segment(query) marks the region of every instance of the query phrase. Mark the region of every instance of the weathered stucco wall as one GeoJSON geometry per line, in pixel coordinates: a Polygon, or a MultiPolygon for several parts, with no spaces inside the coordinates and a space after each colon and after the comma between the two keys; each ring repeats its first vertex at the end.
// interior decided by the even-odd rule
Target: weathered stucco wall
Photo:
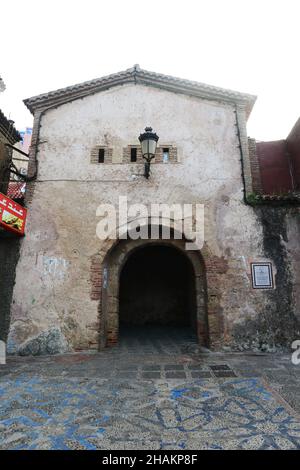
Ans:
{"type": "Polygon", "coordinates": [[[286,249],[288,265],[290,267],[291,289],[291,306],[294,313],[299,323],[300,321],[300,212],[299,208],[292,208],[287,211],[286,218],[286,249]]]}
{"type": "Polygon", "coordinates": [[[300,291],[300,273],[299,269],[300,249],[300,211],[296,208],[263,206],[254,208],[258,217],[263,230],[264,255],[272,260],[276,273],[275,279],[276,283],[275,288],[265,291],[264,296],[267,301],[263,308],[258,309],[258,314],[251,318],[246,319],[244,323],[235,326],[233,331],[234,345],[236,349],[242,349],[261,350],[271,352],[283,348],[290,348],[292,341],[300,337],[299,307],[300,291]]]}
{"type": "Polygon", "coordinates": [[[209,257],[212,268],[208,273],[209,291],[208,308],[219,317],[211,316],[210,331],[219,328],[219,341],[214,342],[213,347],[227,346],[241,349],[254,346],[242,338],[238,345],[238,335],[232,336],[237,329],[259,317],[269,306],[269,292],[251,289],[250,260],[269,260],[273,253],[266,250],[263,225],[259,214],[251,207],[244,204],[239,144],[236,125],[236,114],[233,106],[211,102],[140,85],[124,85],[63,105],[44,114],[41,124],[39,152],[39,171],[29,209],[26,238],[22,241],[20,260],[17,269],[9,341],[9,351],[34,354],[97,347],[99,334],[99,296],[93,294],[91,267],[104,243],[96,237],[96,210],[99,204],[109,202],[117,205],[119,195],[128,196],[128,203],[205,203],[205,250],[209,257]],[[151,125],[160,137],[159,145],[172,144],[178,148],[179,163],[153,164],[150,180],[140,177],[133,179],[131,174],[143,172],[143,165],[121,163],[124,146],[138,144],[137,137],[146,125],[151,125]],[[113,148],[112,164],[90,164],[91,149],[99,144],[113,148]],[[213,271],[218,259],[222,261],[223,270],[213,271]]]}

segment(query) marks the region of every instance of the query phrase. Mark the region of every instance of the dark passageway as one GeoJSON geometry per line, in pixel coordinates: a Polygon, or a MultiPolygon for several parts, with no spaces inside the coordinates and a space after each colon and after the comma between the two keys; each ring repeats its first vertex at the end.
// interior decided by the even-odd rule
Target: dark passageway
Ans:
{"type": "Polygon", "coordinates": [[[161,245],[154,245],[136,250],[129,258],[123,268],[120,279],[120,326],[121,332],[130,327],[145,326],[178,327],[191,327],[195,329],[196,316],[195,287],[194,272],[191,264],[184,254],[175,248],[161,245]]]}

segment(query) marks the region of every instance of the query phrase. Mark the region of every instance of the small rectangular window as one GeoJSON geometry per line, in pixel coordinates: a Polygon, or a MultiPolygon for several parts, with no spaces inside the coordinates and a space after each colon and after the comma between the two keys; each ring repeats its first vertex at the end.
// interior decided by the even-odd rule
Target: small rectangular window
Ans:
{"type": "Polygon", "coordinates": [[[104,148],[100,148],[98,154],[98,163],[104,163],[105,151],[105,149],[104,148]]]}
{"type": "Polygon", "coordinates": [[[163,148],[163,163],[167,163],[169,160],[169,148],[163,148]]]}
{"type": "Polygon", "coordinates": [[[136,162],[137,160],[137,148],[131,148],[131,154],[130,159],[131,157],[131,162],[136,162]]]}

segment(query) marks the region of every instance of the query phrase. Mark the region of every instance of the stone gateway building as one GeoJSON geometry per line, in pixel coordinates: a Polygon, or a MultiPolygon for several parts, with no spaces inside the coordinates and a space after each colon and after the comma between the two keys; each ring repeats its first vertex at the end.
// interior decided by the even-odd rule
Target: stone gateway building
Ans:
{"type": "MultiPolygon", "coordinates": [[[[246,123],[255,101],[254,96],[146,71],[136,66],[126,71],[27,99],[24,103],[35,116],[30,154],[29,175],[36,177],[27,186],[26,204],[28,208],[27,233],[22,242],[12,303],[8,349],[10,353],[43,354],[102,348],[116,344],[123,332],[121,326],[147,328],[151,323],[166,328],[192,327],[200,345],[216,350],[273,350],[290,347],[293,340],[300,338],[299,233],[298,186],[283,196],[280,186],[277,193],[265,194],[260,179],[260,169],[255,140],[248,142],[246,123]],[[204,243],[200,250],[185,250],[191,236],[183,230],[179,237],[174,226],[170,239],[100,239],[96,232],[98,221],[97,208],[102,204],[111,204],[118,210],[119,196],[127,197],[128,205],[139,203],[149,207],[152,203],[204,205],[204,243]],[[149,179],[143,177],[144,164],[138,135],[149,125],[160,135],[149,179]]],[[[164,226],[163,218],[156,223],[164,226]]]]}

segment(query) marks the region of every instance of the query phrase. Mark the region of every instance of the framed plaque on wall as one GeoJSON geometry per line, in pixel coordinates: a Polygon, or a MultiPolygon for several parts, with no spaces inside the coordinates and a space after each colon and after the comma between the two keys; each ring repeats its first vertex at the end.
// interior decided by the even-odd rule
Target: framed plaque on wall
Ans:
{"type": "Polygon", "coordinates": [[[272,263],[268,262],[256,262],[252,263],[251,262],[252,285],[253,288],[258,289],[271,289],[274,287],[273,278],[272,263]]]}

